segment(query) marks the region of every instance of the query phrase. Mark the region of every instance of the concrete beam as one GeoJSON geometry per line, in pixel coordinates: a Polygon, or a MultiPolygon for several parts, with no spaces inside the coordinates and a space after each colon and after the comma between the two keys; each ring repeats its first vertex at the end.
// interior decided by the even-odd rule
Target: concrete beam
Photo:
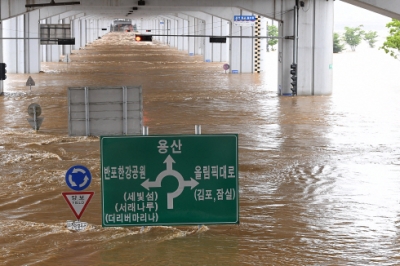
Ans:
{"type": "MultiPolygon", "coordinates": [[[[186,11],[200,11],[216,13],[212,11],[206,11],[215,8],[224,8],[228,10],[234,7],[252,12],[259,15],[271,18],[275,18],[277,7],[282,0],[249,0],[245,1],[239,0],[205,0],[201,1],[197,0],[153,0],[144,6],[139,6],[137,11],[132,15],[144,16],[151,14],[156,14],[186,11]]],[[[46,18],[68,11],[77,11],[89,13],[99,13],[111,17],[124,17],[132,7],[137,7],[137,4],[131,0],[80,0],[81,4],[79,5],[46,7],[40,8],[41,18],[46,18]]],[[[7,18],[38,9],[39,8],[25,8],[26,0],[1,0],[1,6],[2,18],[7,18]]],[[[49,0],[34,0],[35,4],[41,4],[50,3],[49,0]]],[[[223,17],[225,20],[229,17],[223,17]]],[[[64,1],[56,1],[59,3],[64,1]]]]}
{"type": "Polygon", "coordinates": [[[13,17],[26,13],[27,11],[25,7],[25,0],[1,0],[0,4],[1,14],[1,19],[5,19],[13,17]]]}
{"type": "Polygon", "coordinates": [[[341,0],[341,1],[360,7],[377,13],[386,16],[396,19],[400,20],[400,1],[388,0],[378,0],[380,1],[374,0],[341,0]]]}

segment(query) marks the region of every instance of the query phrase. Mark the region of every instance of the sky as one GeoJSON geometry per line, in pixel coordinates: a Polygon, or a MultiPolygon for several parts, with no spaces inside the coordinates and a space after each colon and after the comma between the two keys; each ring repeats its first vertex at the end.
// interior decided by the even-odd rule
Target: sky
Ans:
{"type": "Polygon", "coordinates": [[[363,29],[366,31],[376,31],[379,33],[383,34],[388,31],[386,24],[391,21],[391,18],[375,13],[359,7],[354,6],[338,0],[334,2],[334,32],[340,32],[344,31],[344,27],[356,27],[360,25],[364,25],[363,29]]]}

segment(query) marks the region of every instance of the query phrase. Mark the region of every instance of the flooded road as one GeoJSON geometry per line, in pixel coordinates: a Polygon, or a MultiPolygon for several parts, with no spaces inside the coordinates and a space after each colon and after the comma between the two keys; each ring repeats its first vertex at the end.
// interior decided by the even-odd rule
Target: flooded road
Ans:
{"type": "Polygon", "coordinates": [[[42,63],[43,74],[9,74],[5,84],[5,95],[0,97],[0,265],[395,265],[400,264],[400,121],[400,84],[396,78],[400,68],[400,62],[384,55],[381,50],[367,53],[345,53],[334,56],[334,92],[333,96],[295,97],[277,97],[274,68],[262,74],[229,75],[224,73],[221,63],[203,63],[201,58],[160,45],[134,42],[124,34],[108,34],[83,50],[77,51],[71,56],[72,63],[42,63]],[[202,134],[239,133],[240,225],[179,226],[175,227],[147,227],[142,233],[140,227],[101,228],[100,146],[98,137],[68,137],[67,87],[123,85],[143,85],[144,124],[149,127],[150,134],[193,134],[195,124],[202,125],[202,134]],[[65,183],[65,172],[76,163],[87,166],[94,177],[90,188],[95,194],[81,220],[90,224],[84,232],[71,232],[66,227],[66,221],[76,219],[60,193],[70,190],[65,183]],[[29,126],[27,108],[33,102],[42,106],[43,125],[36,134],[29,126]],[[30,75],[37,82],[31,91],[24,85],[30,75]]]}

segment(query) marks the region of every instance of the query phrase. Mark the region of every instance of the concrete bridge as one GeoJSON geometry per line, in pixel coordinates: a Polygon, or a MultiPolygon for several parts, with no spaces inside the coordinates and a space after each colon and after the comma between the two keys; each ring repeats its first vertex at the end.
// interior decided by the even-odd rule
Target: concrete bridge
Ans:
{"type": "MultiPolygon", "coordinates": [[[[72,50],[77,50],[109,32],[115,19],[130,19],[139,32],[153,34],[153,39],[180,50],[187,51],[188,55],[202,55],[205,62],[227,62],[230,66],[230,73],[259,73],[264,71],[262,62],[266,47],[266,19],[276,20],[279,27],[278,62],[278,86],[277,90],[280,95],[330,95],[332,91],[332,68],[334,0],[196,0],[82,0],[78,1],[58,0],[1,0],[0,62],[7,63],[7,73],[40,73],[40,62],[59,62],[61,56],[70,54],[72,50]],[[40,44],[45,32],[51,32],[50,28],[41,28],[47,24],[70,24],[70,35],[75,38],[75,45],[58,45],[40,44]],[[225,43],[209,43],[209,36],[218,36],[227,37],[225,43]],[[291,83],[297,83],[295,91],[291,83]]],[[[400,20],[400,0],[344,0],[342,1],[400,20]]],[[[4,89],[1,81],[0,95],[4,89]]]]}

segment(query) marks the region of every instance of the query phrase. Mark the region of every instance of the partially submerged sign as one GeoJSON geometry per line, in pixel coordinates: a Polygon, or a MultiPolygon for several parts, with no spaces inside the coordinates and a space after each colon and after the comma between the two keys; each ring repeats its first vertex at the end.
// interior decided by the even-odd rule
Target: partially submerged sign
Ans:
{"type": "Polygon", "coordinates": [[[87,228],[88,224],[89,223],[84,222],[68,220],[67,223],[67,229],[73,231],[83,231],[87,228]]]}
{"type": "Polygon", "coordinates": [[[67,203],[78,220],[80,219],[82,215],[94,194],[94,192],[62,192],[62,194],[67,203]]]}
{"type": "Polygon", "coordinates": [[[142,123],[143,119],[142,106],[142,90],[141,86],[126,86],[122,87],[88,87],[68,88],[69,136],[87,136],[91,135],[95,136],[106,135],[137,135],[141,134],[142,123]]]}
{"type": "Polygon", "coordinates": [[[26,83],[26,86],[35,86],[35,83],[32,77],[30,75],[26,83]]]}
{"type": "Polygon", "coordinates": [[[30,117],[31,118],[27,118],[27,120],[31,126],[35,131],[39,130],[40,127],[44,119],[43,117],[39,117],[41,114],[41,107],[40,105],[36,103],[33,103],[28,106],[28,114],[30,117]]]}
{"type": "Polygon", "coordinates": [[[218,224],[239,223],[238,153],[238,134],[229,135],[199,135],[131,136],[101,137],[100,143],[101,147],[102,226],[169,225],[208,224],[218,224]]]}

